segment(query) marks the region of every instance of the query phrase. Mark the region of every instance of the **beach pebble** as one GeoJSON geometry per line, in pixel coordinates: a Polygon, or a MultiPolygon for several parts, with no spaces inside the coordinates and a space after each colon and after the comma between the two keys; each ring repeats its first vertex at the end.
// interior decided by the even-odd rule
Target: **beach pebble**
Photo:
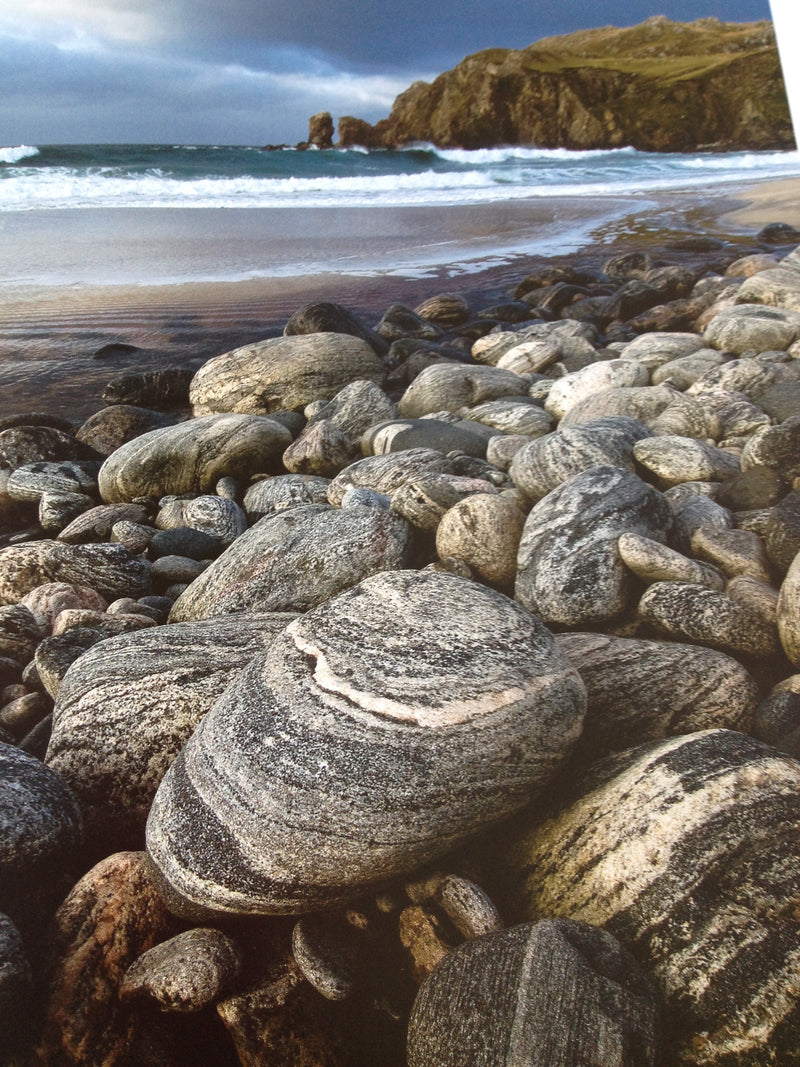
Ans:
{"type": "Polygon", "coordinates": [[[16,468],[9,477],[5,487],[6,494],[14,500],[38,504],[44,494],[78,494],[91,497],[97,490],[98,463],[94,461],[79,462],[67,460],[59,462],[37,462],[16,468]]]}
{"type": "Polygon", "coordinates": [[[518,451],[511,462],[509,472],[514,485],[532,500],[538,500],[571,477],[597,466],[613,466],[630,470],[634,470],[633,447],[636,442],[649,435],[649,429],[636,420],[622,417],[611,417],[592,421],[579,426],[558,428],[555,432],[539,437],[518,451]]]}
{"type": "Polygon", "coordinates": [[[152,583],[160,589],[177,584],[189,584],[197,578],[208,568],[209,560],[196,560],[186,556],[174,554],[167,554],[159,557],[153,561],[150,570],[152,583]]]}
{"type": "Polygon", "coordinates": [[[112,544],[68,545],[57,541],[47,540],[12,546],[0,550],[0,603],[16,603],[33,590],[46,583],[55,581],[73,585],[88,586],[104,597],[112,599],[124,595],[136,597],[149,591],[149,562],[128,552],[122,545],[112,544]]]}
{"type": "Polygon", "coordinates": [[[587,716],[575,756],[581,764],[593,762],[610,753],[653,740],[717,727],[749,732],[758,700],[758,687],[748,671],[735,659],[719,651],[684,643],[626,638],[592,633],[569,633],[556,636],[557,643],[573,664],[587,688],[587,716]]]}
{"type": "Polygon", "coordinates": [[[12,470],[28,465],[45,462],[58,462],[64,460],[98,460],[98,453],[73,435],[54,428],[42,426],[20,426],[3,430],[0,434],[0,467],[12,470]]]}
{"type": "Polygon", "coordinates": [[[617,545],[620,557],[626,566],[639,578],[649,583],[661,581],[676,581],[691,582],[722,591],[725,587],[725,577],[718,568],[688,557],[659,542],[635,533],[628,532],[621,535],[618,540],[617,545]]]}
{"type": "Polygon", "coordinates": [[[122,1001],[145,997],[154,999],[163,1011],[180,1012],[197,1012],[229,993],[237,981],[241,967],[240,953],[235,942],[223,932],[212,928],[195,928],[183,932],[147,950],[129,966],[123,977],[119,992],[122,1001]]]}
{"type": "Polygon", "coordinates": [[[444,331],[436,324],[423,318],[411,309],[398,302],[390,306],[375,327],[376,332],[387,341],[391,343],[402,338],[410,337],[433,341],[440,339],[444,331]]]}
{"type": "Polygon", "coordinates": [[[778,426],[770,426],[759,429],[750,437],[742,451],[741,461],[742,469],[747,470],[757,467],[764,467],[774,470],[787,479],[791,479],[800,475],[800,414],[786,420],[778,426]]]}
{"type": "Polygon", "coordinates": [[[434,418],[414,419],[396,419],[374,425],[361,437],[361,448],[365,456],[409,451],[413,449],[432,449],[445,454],[452,451],[459,451],[482,458],[486,453],[486,441],[483,436],[469,429],[467,423],[454,423],[434,418]]]}
{"type": "Polygon", "coordinates": [[[218,556],[222,548],[220,541],[212,535],[187,525],[155,531],[148,544],[148,554],[153,561],[168,556],[180,556],[195,560],[209,559],[218,556]]]}
{"type": "Polygon", "coordinates": [[[691,538],[698,529],[705,527],[723,529],[731,528],[733,524],[731,513],[709,496],[695,493],[688,497],[674,500],[674,519],[671,537],[671,541],[678,550],[691,555],[691,538]]]}
{"type": "Polygon", "coordinates": [[[765,521],[763,525],[763,534],[765,539],[767,555],[771,563],[781,571],[787,571],[800,549],[800,491],[794,490],[785,495],[775,506],[765,512],[765,521]]]}
{"type": "Polygon", "coordinates": [[[656,540],[665,540],[672,521],[671,510],[664,497],[633,473],[616,467],[602,466],[584,472],[571,478],[534,505],[526,520],[519,549],[515,598],[547,624],[573,629],[606,622],[623,615],[629,606],[633,578],[618,555],[617,544],[619,536],[626,532],[639,533],[656,540]]]}
{"type": "Polygon", "coordinates": [[[514,400],[504,400],[490,401],[462,412],[465,418],[481,423],[502,434],[523,434],[534,438],[551,431],[554,425],[552,417],[534,402],[528,399],[524,401],[514,400]]]}
{"type": "Polygon", "coordinates": [[[797,554],[790,565],[780,589],[777,611],[777,620],[781,643],[787,658],[796,667],[800,666],[800,554],[797,554]]]}
{"type": "Polygon", "coordinates": [[[694,438],[677,436],[660,436],[642,439],[634,445],[633,452],[636,462],[656,476],[664,488],[685,481],[722,481],[740,471],[740,462],[736,455],[694,438]]]}
{"type": "Polygon", "coordinates": [[[101,494],[105,502],[114,503],[150,496],[159,498],[168,494],[212,493],[217,482],[223,475],[246,479],[253,474],[270,469],[291,441],[290,431],[274,420],[256,415],[229,414],[192,419],[167,428],[150,431],[120,447],[103,464],[98,479],[101,494]]]}
{"type": "Polygon", "coordinates": [[[27,607],[21,604],[0,606],[0,656],[14,659],[23,667],[31,660],[41,636],[37,619],[27,607]]]}
{"type": "Polygon", "coordinates": [[[717,502],[734,512],[767,509],[777,504],[786,494],[787,484],[779,472],[760,466],[742,470],[740,474],[727,479],[717,495],[717,502]]]}
{"type": "Polygon", "coordinates": [[[560,424],[560,428],[579,425],[591,420],[612,416],[629,416],[642,421],[647,425],[672,403],[677,395],[676,391],[664,385],[658,386],[620,387],[608,388],[590,395],[579,401],[567,412],[560,424]]]}
{"type": "Polygon", "coordinates": [[[43,937],[42,924],[49,919],[48,910],[56,905],[69,883],[68,876],[81,842],[81,819],[77,804],[70,790],[58,775],[35,758],[10,745],[0,742],[0,911],[15,923],[26,941],[43,937]]]}
{"type": "Polygon", "coordinates": [[[661,633],[670,637],[712,647],[731,654],[766,658],[780,649],[777,628],[765,621],[761,613],[721,592],[694,583],[670,581],[653,583],[646,591],[639,602],[638,611],[640,618],[661,633]]]}
{"type": "Polygon", "coordinates": [[[445,512],[436,530],[436,550],[440,559],[451,558],[460,560],[467,564],[477,579],[502,589],[513,584],[516,573],[517,553],[526,515],[499,495],[477,494],[467,497],[445,512]]]}
{"type": "Polygon", "coordinates": [[[332,505],[339,506],[347,489],[362,487],[390,495],[407,482],[432,475],[454,473],[454,462],[439,450],[428,448],[412,448],[405,450],[366,457],[351,464],[338,474],[330,483],[327,490],[327,498],[332,505]]]}
{"type": "Polygon", "coordinates": [[[108,456],[126,442],[151,430],[173,425],[176,420],[172,415],[126,404],[115,404],[102,409],[89,417],[76,432],[76,439],[90,446],[97,453],[103,456],[108,456]]]}
{"type": "Polygon", "coordinates": [[[193,413],[198,416],[221,412],[239,412],[247,414],[262,414],[281,409],[301,409],[312,400],[330,400],[346,385],[355,380],[368,380],[380,383],[384,375],[383,365],[370,344],[365,340],[343,333],[319,332],[310,334],[273,338],[235,349],[214,358],[203,365],[192,380],[190,394],[193,413]]]}
{"type": "Polygon", "coordinates": [[[506,435],[498,435],[490,440],[487,446],[486,455],[487,461],[502,471],[508,471],[517,453],[531,441],[530,436],[518,434],[510,434],[506,435]]]}
{"type": "Polygon", "coordinates": [[[753,736],[796,758],[800,757],[800,675],[793,675],[775,685],[767,696],[756,708],[752,732],[753,736]]]}
{"type": "MultiPolygon", "coordinates": [[[[705,329],[703,336],[707,346],[741,355],[750,350],[761,352],[768,350],[786,350],[800,335],[800,313],[776,307],[767,307],[762,304],[738,303],[735,307],[719,312],[705,329]]],[[[743,301],[741,288],[737,300],[743,301]]]]}
{"type": "Polygon", "coordinates": [[[668,380],[674,388],[681,390],[686,389],[698,379],[725,361],[723,354],[716,350],[708,348],[704,348],[684,356],[673,359],[653,370],[651,374],[652,385],[657,385],[668,380]]]}
{"type": "Polygon", "coordinates": [[[148,852],[169,888],[172,906],[186,912],[299,913],[358,898],[372,888],[437,858],[458,842],[518,809],[551,778],[579,735],[585,708],[584,686],[539,621],[498,592],[445,573],[402,571],[375,575],[296,620],[231,685],[201,723],[161,783],[147,823],[148,852]]]}
{"type": "Polygon", "coordinates": [[[674,399],[660,414],[649,420],[649,427],[653,435],[662,436],[674,436],[718,440],[722,435],[722,425],[716,413],[709,410],[698,400],[683,393],[676,393],[674,399]]]}
{"type": "Polygon", "coordinates": [[[740,393],[752,400],[786,376],[780,373],[780,368],[749,357],[743,357],[727,362],[696,380],[686,391],[691,396],[703,397],[708,393],[717,394],[721,391],[731,391],[740,393]]]}
{"type": "Polygon", "coordinates": [[[434,412],[445,411],[457,412],[466,407],[472,407],[483,402],[509,396],[524,396],[527,392],[527,381],[510,371],[488,366],[470,366],[446,364],[439,364],[428,367],[420,373],[406,390],[398,403],[398,410],[401,416],[414,419],[434,412]]]}
{"type": "Polygon", "coordinates": [[[109,405],[131,405],[158,411],[171,411],[189,407],[189,386],[194,374],[193,370],[180,367],[164,367],[155,370],[121,375],[108,382],[101,398],[109,405]]]}
{"type": "Polygon", "coordinates": [[[756,533],[747,530],[710,528],[701,527],[692,535],[691,542],[692,553],[698,559],[703,560],[718,567],[731,579],[739,575],[750,576],[768,584],[772,576],[763,541],[756,533]]]}
{"type": "Polygon", "coordinates": [[[793,908],[800,886],[798,866],[786,858],[795,853],[800,832],[800,763],[739,732],[712,729],[642,746],[598,763],[588,777],[573,784],[571,802],[551,818],[516,833],[507,854],[509,867],[523,883],[521,914],[528,919],[563,916],[604,926],[631,950],[657,984],[665,1003],[665,1062],[677,1065],[792,1062],[800,1008],[797,967],[798,921],[793,908]]]}
{"type": "Polygon", "coordinates": [[[409,527],[400,517],[383,508],[355,507],[344,510],[322,505],[309,505],[260,520],[213,562],[176,601],[169,617],[172,623],[217,615],[257,611],[306,611],[373,573],[402,567],[408,549],[409,527]]]}
{"type": "Polygon", "coordinates": [[[292,936],[292,950],[295,961],[305,977],[317,991],[328,1000],[339,1001],[349,997],[357,976],[358,955],[355,930],[340,919],[325,915],[311,915],[304,917],[294,925],[292,936]]]}
{"type": "Polygon", "coordinates": [[[28,1042],[32,1033],[35,1013],[32,1009],[34,987],[31,969],[20,934],[12,921],[6,915],[0,914],[0,1016],[3,1020],[3,1029],[0,1033],[0,1054],[11,1067],[15,1064],[24,1062],[24,1058],[16,1059],[13,1053],[20,1053],[22,1045],[28,1042]]]}
{"type": "Polygon", "coordinates": [[[660,1008],[656,991],[631,954],[609,933],[592,925],[560,919],[516,926],[461,946],[443,959],[421,986],[413,1005],[408,1032],[408,1067],[506,1067],[511,1064],[557,1064],[562,1067],[652,1065],[660,1062],[660,1008]],[[628,1050],[636,1048],[634,1060],[628,1050]]]}
{"type": "Polygon", "coordinates": [[[620,358],[626,360],[636,360],[651,372],[669,361],[687,356],[705,346],[701,335],[688,332],[643,333],[623,346],[620,352],[620,358]]]}
{"type": "Polygon", "coordinates": [[[444,329],[451,329],[468,321],[471,314],[470,306],[466,298],[459,294],[441,293],[426,299],[414,309],[416,314],[444,329]]]}
{"type": "Polygon", "coordinates": [[[347,385],[342,389],[328,402],[324,402],[313,419],[327,419],[353,441],[357,441],[366,430],[379,423],[395,418],[397,414],[396,405],[375,382],[367,380],[358,380],[347,385]]]}
{"type": "MultiPolygon", "coordinates": [[[[408,481],[395,491],[390,499],[391,509],[416,528],[430,532],[435,531],[444,515],[462,500],[462,494],[453,484],[452,480],[444,475],[431,475],[408,481]]],[[[352,493],[366,491],[351,489],[346,495],[352,493]]]]}
{"type": "Polygon", "coordinates": [[[236,675],[255,655],[263,651],[295,615],[283,613],[255,614],[227,616],[131,633],[106,641],[101,648],[90,649],[71,668],[58,693],[46,762],[72,789],[79,802],[84,821],[87,848],[95,855],[121,847],[142,846],[146,817],[160,780],[199,722],[236,675]]]}
{"type": "Polygon", "coordinates": [[[282,458],[284,468],[289,472],[331,478],[360,454],[347,435],[328,419],[320,419],[310,423],[302,433],[285,451],[282,458]]]}
{"type": "Polygon", "coordinates": [[[326,503],[330,479],[316,476],[289,474],[261,480],[250,486],[244,496],[243,507],[248,519],[253,523],[264,517],[289,509],[306,505],[326,503]]]}
{"type": "Polygon", "coordinates": [[[51,634],[55,618],[64,610],[71,608],[94,610],[102,612],[106,610],[108,605],[106,600],[92,588],[85,586],[78,586],[62,582],[50,582],[38,586],[29,592],[19,602],[29,609],[35,618],[40,630],[41,637],[51,634]]]}
{"type": "Polygon", "coordinates": [[[340,304],[329,302],[312,302],[302,306],[291,315],[284,328],[284,336],[290,336],[314,334],[345,334],[367,341],[379,356],[385,353],[387,347],[383,338],[367,327],[351,312],[340,304]]]}
{"type": "Polygon", "coordinates": [[[43,639],[37,648],[33,663],[39,684],[49,696],[55,699],[65,676],[71,665],[93,646],[116,635],[98,628],[87,626],[82,626],[67,630],[64,634],[50,636],[43,639]]]}
{"type": "Polygon", "coordinates": [[[46,534],[57,534],[86,512],[95,507],[95,499],[83,493],[52,492],[46,491],[39,497],[38,512],[39,525],[46,534]]]}
{"type": "Polygon", "coordinates": [[[104,859],[76,884],[57,911],[51,933],[50,963],[42,1033],[36,1054],[41,1062],[77,1065],[86,1062],[86,1051],[90,1049],[93,1062],[118,1065],[150,1062],[148,1023],[120,994],[126,971],[139,957],[160,942],[178,933],[178,923],[169,913],[150,876],[141,852],[118,852],[104,859]]]}
{"type": "Polygon", "coordinates": [[[647,370],[636,360],[611,360],[593,363],[582,369],[559,379],[552,387],[545,402],[545,410],[559,420],[580,401],[606,389],[635,387],[648,385],[650,376],[647,370]]]}
{"type": "Polygon", "coordinates": [[[117,522],[128,521],[141,524],[147,522],[151,512],[145,505],[134,503],[120,503],[94,506],[85,511],[61,529],[57,539],[70,544],[86,543],[109,540],[112,528],[117,522]]]}
{"type": "Polygon", "coordinates": [[[742,301],[788,309],[795,312],[800,312],[800,269],[798,269],[798,258],[795,252],[784,258],[778,266],[758,273],[747,279],[739,289],[738,299],[742,301]]]}
{"type": "Polygon", "coordinates": [[[21,740],[27,734],[50,713],[51,708],[49,700],[41,694],[35,692],[22,695],[0,706],[0,725],[14,740],[21,740]]]}

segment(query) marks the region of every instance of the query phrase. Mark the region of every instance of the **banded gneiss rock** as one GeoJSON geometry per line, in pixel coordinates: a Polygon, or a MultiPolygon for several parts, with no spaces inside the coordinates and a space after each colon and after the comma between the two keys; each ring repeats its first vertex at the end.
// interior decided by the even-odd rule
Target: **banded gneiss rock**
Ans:
{"type": "Polygon", "coordinates": [[[264,656],[258,656],[209,712],[161,783],[148,819],[147,848],[176,909],[189,913],[298,913],[345,903],[437,857],[461,841],[519,809],[552,778],[579,735],[586,707],[583,684],[546,629],[531,615],[503,595],[452,575],[401,570],[373,576],[290,624],[264,656]]]}

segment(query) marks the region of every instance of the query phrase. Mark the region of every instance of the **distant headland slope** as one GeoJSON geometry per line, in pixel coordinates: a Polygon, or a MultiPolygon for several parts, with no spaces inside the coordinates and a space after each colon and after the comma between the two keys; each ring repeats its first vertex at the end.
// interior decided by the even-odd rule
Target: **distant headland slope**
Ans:
{"type": "Polygon", "coordinates": [[[681,24],[658,14],[632,28],[607,27],[542,39],[522,50],[490,49],[471,55],[430,83],[419,81],[397,97],[389,117],[373,125],[349,116],[339,119],[340,146],[393,147],[421,140],[442,147],[478,148],[511,145],[584,149],[628,146],[651,151],[688,151],[700,149],[792,149],[794,138],[772,23],[725,23],[712,17],[681,24]]]}

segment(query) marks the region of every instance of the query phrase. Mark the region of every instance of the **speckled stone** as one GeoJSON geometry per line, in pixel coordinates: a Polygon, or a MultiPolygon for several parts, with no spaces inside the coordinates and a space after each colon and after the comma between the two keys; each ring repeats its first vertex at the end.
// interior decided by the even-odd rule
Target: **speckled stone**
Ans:
{"type": "Polygon", "coordinates": [[[119,612],[111,614],[92,611],[84,609],[66,609],[57,616],[53,626],[53,636],[58,636],[80,627],[88,627],[101,630],[109,636],[138,629],[146,628],[155,625],[155,620],[147,615],[134,612],[128,613],[119,612]]]}
{"type": "Polygon", "coordinates": [[[508,471],[514,483],[530,500],[538,500],[571,477],[597,466],[613,466],[629,470],[634,470],[633,449],[635,442],[649,435],[649,430],[637,420],[621,417],[611,417],[588,422],[580,426],[560,428],[555,432],[538,438],[517,452],[508,471]]]}
{"type": "Polygon", "coordinates": [[[640,600],[638,610],[639,616],[658,631],[671,637],[701,644],[735,655],[743,654],[758,657],[770,656],[780,649],[776,626],[768,624],[759,612],[721,592],[691,582],[656,582],[649,587],[640,600]]]}
{"type": "MultiPolygon", "coordinates": [[[[433,475],[407,482],[395,491],[390,499],[391,509],[405,519],[413,526],[429,532],[435,531],[446,512],[462,500],[462,495],[446,475],[433,475]]],[[[352,493],[369,491],[361,489],[350,489],[343,500],[352,493]]]]}
{"type": "Polygon", "coordinates": [[[320,419],[309,424],[303,432],[285,451],[282,458],[285,469],[290,472],[331,478],[360,454],[349,437],[330,420],[320,419]]]}
{"type": "Polygon", "coordinates": [[[364,380],[351,382],[342,389],[329,401],[323,403],[315,419],[327,419],[353,441],[357,441],[368,428],[381,422],[395,418],[397,414],[396,405],[375,382],[364,380]]]}
{"type": "Polygon", "coordinates": [[[20,603],[29,609],[34,616],[40,629],[40,636],[46,636],[51,633],[54,620],[61,611],[71,608],[105,611],[108,605],[107,601],[94,590],[85,586],[77,586],[61,582],[50,582],[36,587],[24,596],[20,603]]]}
{"type": "Polygon", "coordinates": [[[725,587],[725,578],[718,568],[697,561],[681,554],[661,543],[634,533],[626,533],[620,536],[617,545],[620,556],[625,565],[638,577],[649,583],[660,581],[676,581],[691,582],[722,591],[725,587]]]}
{"type": "Polygon", "coordinates": [[[450,329],[468,321],[471,313],[468,301],[460,294],[441,293],[428,298],[415,308],[414,312],[421,317],[445,329],[450,329]]]}
{"type": "Polygon", "coordinates": [[[663,496],[631,472],[608,466],[597,467],[571,478],[534,505],[526,521],[519,549],[515,598],[547,624],[573,629],[605,622],[620,616],[628,609],[633,579],[617,553],[618,536],[626,532],[639,533],[657,540],[665,540],[672,521],[671,509],[663,496]]]}
{"type": "Polygon", "coordinates": [[[672,542],[678,550],[691,554],[691,539],[697,530],[703,528],[730,529],[733,524],[731,513],[708,496],[700,494],[693,494],[683,499],[676,499],[672,536],[672,542]]]}
{"type": "Polygon", "coordinates": [[[549,392],[544,409],[559,420],[580,401],[607,389],[620,388],[641,387],[649,384],[649,372],[636,360],[610,360],[593,363],[575,372],[558,379],[549,392]]]}
{"type": "Polygon", "coordinates": [[[755,532],[738,529],[725,529],[700,527],[692,536],[691,542],[692,551],[696,558],[706,561],[720,568],[728,577],[733,578],[739,575],[747,575],[767,583],[771,581],[772,575],[763,540],[755,532]]]}
{"type": "Polygon", "coordinates": [[[760,353],[771,349],[785,351],[800,335],[800,314],[796,311],[764,306],[763,304],[741,304],[732,308],[720,311],[706,328],[703,335],[705,343],[711,347],[741,355],[750,349],[760,353]]]}
{"type": "Polygon", "coordinates": [[[146,997],[154,999],[164,1011],[183,1012],[199,1011],[230,993],[239,975],[241,966],[240,954],[235,942],[223,932],[212,928],[195,928],[181,933],[151,948],[138,957],[125,972],[120,989],[120,996],[123,1001],[146,997]]]}
{"type": "Polygon", "coordinates": [[[92,496],[97,491],[97,473],[99,469],[97,462],[87,462],[83,463],[64,460],[60,462],[42,462],[30,464],[16,468],[9,477],[4,490],[13,500],[38,504],[43,496],[48,493],[62,494],[66,493],[92,496]]]}
{"type": "Polygon", "coordinates": [[[171,623],[218,615],[256,611],[306,611],[373,573],[402,567],[409,547],[409,526],[398,516],[385,509],[362,507],[335,509],[325,505],[310,505],[267,517],[248,530],[200,575],[176,601],[170,614],[171,623]]]}
{"type": "Polygon", "coordinates": [[[291,336],[323,333],[346,334],[365,340],[373,347],[378,354],[385,352],[387,346],[384,340],[372,330],[365,326],[355,315],[342,305],[331,302],[312,302],[302,306],[291,315],[284,328],[284,336],[291,336]]]}
{"type": "Polygon", "coordinates": [[[505,588],[514,583],[518,548],[526,515],[499,495],[475,494],[464,499],[445,512],[436,530],[436,549],[440,559],[451,558],[460,560],[467,564],[478,579],[500,588],[505,588]]]}
{"type": "Polygon", "coordinates": [[[738,456],[693,438],[674,436],[660,436],[642,439],[634,447],[634,455],[637,462],[656,476],[665,488],[684,481],[723,480],[739,472],[740,464],[738,456]]]}
{"type": "Polygon", "coordinates": [[[796,758],[800,757],[800,675],[793,675],[773,687],[769,693],[756,709],[752,732],[755,737],[796,758]]]}
{"type": "Polygon", "coordinates": [[[524,396],[527,392],[527,381],[512,372],[492,367],[445,364],[437,364],[424,369],[408,387],[398,403],[398,410],[402,417],[419,418],[427,414],[442,411],[456,412],[465,407],[471,407],[483,402],[509,396],[524,396]]]}
{"type": "Polygon", "coordinates": [[[675,400],[676,392],[665,385],[623,388],[619,387],[606,389],[585,398],[574,405],[563,418],[561,426],[575,426],[595,419],[622,415],[639,419],[647,425],[675,400]]]}
{"type": "Polygon", "coordinates": [[[57,911],[51,934],[51,956],[42,1036],[36,1053],[37,1062],[73,1067],[83,1067],[88,1063],[113,1067],[150,1063],[147,1020],[138,1016],[134,1006],[121,1000],[119,993],[127,967],[156,944],[179,932],[176,920],[170,915],[151,878],[140,853],[124,852],[112,855],[93,868],[74,887],[57,911]]]}
{"type": "Polygon", "coordinates": [[[0,606],[0,656],[13,658],[23,667],[31,660],[41,636],[38,623],[35,617],[27,607],[21,604],[0,606]]]}
{"type": "Polygon", "coordinates": [[[800,475],[800,414],[786,420],[778,426],[769,426],[759,430],[749,438],[742,452],[741,464],[744,471],[756,467],[765,467],[776,471],[786,478],[791,479],[800,475]]]}
{"type": "Polygon", "coordinates": [[[248,523],[246,514],[233,499],[217,495],[204,494],[183,502],[182,511],[184,520],[188,526],[214,538],[222,545],[228,546],[247,529],[248,523]]]}
{"type": "Polygon", "coordinates": [[[102,641],[109,639],[112,635],[100,629],[87,626],[83,626],[68,631],[64,634],[47,637],[42,640],[37,648],[33,663],[39,683],[52,698],[56,697],[65,676],[71,665],[89,649],[102,641]]]}
{"type": "Polygon", "coordinates": [[[327,495],[329,502],[338,507],[347,489],[364,487],[389,495],[407,482],[431,475],[454,473],[454,464],[448,457],[438,450],[426,448],[413,448],[405,451],[366,457],[348,466],[333,479],[328,487],[327,495]]]}
{"type": "Polygon", "coordinates": [[[9,917],[26,937],[48,917],[48,909],[57,903],[65,888],[66,877],[81,841],[81,818],[75,798],[59,775],[16,747],[0,742],[0,911],[9,917]]]}
{"type": "Polygon", "coordinates": [[[62,529],[58,536],[59,540],[72,544],[105,541],[109,539],[112,527],[119,521],[125,520],[140,523],[146,523],[150,514],[149,509],[141,504],[123,503],[124,504],[100,505],[85,511],[62,529]]]}
{"type": "Polygon", "coordinates": [[[510,1067],[514,1065],[557,1065],[561,1067],[653,1067],[660,1062],[660,1010],[656,991],[633,957],[611,934],[592,925],[560,919],[520,925],[462,946],[442,960],[419,989],[409,1022],[408,1067],[510,1067]]]}
{"type": "Polygon", "coordinates": [[[709,372],[688,387],[687,394],[694,396],[704,396],[709,393],[717,393],[720,389],[740,392],[752,399],[773,385],[782,376],[779,368],[774,365],[769,365],[756,359],[744,357],[728,362],[709,372]]]}
{"type": "Polygon", "coordinates": [[[790,565],[780,589],[777,611],[777,622],[781,644],[788,659],[795,667],[800,666],[800,553],[790,565]]]}
{"type": "Polygon", "coordinates": [[[800,1010],[800,932],[794,904],[800,891],[800,872],[794,858],[800,843],[800,763],[738,732],[711,730],[640,747],[599,763],[589,777],[575,783],[570,803],[550,819],[519,833],[508,853],[510,867],[524,887],[522,913],[527,918],[563,916],[603,926],[631,950],[657,984],[666,1004],[664,1062],[679,1065],[763,1065],[795,1061],[800,1010]]]}
{"type": "Polygon", "coordinates": [[[722,435],[722,428],[719,416],[696,398],[677,392],[673,401],[659,414],[648,421],[653,435],[664,436],[672,436],[719,440],[722,435]]]}
{"type": "Polygon", "coordinates": [[[159,786],[147,825],[148,851],[169,889],[173,907],[189,912],[299,913],[352,899],[443,854],[457,842],[517,810],[552,777],[580,733],[586,690],[537,619],[497,592],[445,573],[402,571],[373,576],[290,624],[266,655],[256,658],[209,712],[159,786]]]}
{"type": "Polygon", "coordinates": [[[89,445],[97,452],[104,456],[109,455],[123,444],[135,437],[151,430],[175,424],[174,416],[131,405],[115,404],[100,410],[89,417],[76,432],[76,438],[89,445]]]}
{"type": "Polygon", "coordinates": [[[181,526],[155,531],[148,543],[148,554],[152,561],[163,557],[179,556],[199,561],[216,557],[221,553],[222,545],[214,536],[188,526],[181,526]]]}
{"type": "Polygon", "coordinates": [[[211,492],[221,476],[230,476],[245,480],[251,475],[271,468],[291,441],[291,433],[275,420],[259,416],[228,414],[192,419],[167,428],[151,431],[138,437],[117,449],[102,465],[98,478],[101,495],[108,504],[149,496],[158,498],[168,494],[199,493],[211,492]]]}
{"type": "Polygon", "coordinates": [[[149,591],[149,562],[128,552],[122,545],[108,544],[68,545],[58,541],[46,540],[10,546],[0,551],[0,603],[16,603],[37,587],[53,582],[90,587],[102,596],[112,599],[125,595],[137,597],[149,591]]]}
{"type": "Polygon", "coordinates": [[[691,353],[671,360],[652,370],[651,381],[654,386],[668,380],[677,389],[686,389],[698,379],[724,362],[725,358],[720,352],[709,348],[702,348],[691,353]]]}
{"type": "Polygon", "coordinates": [[[622,348],[620,357],[627,360],[634,359],[638,361],[651,371],[672,360],[687,356],[704,347],[703,339],[700,334],[685,332],[659,332],[641,334],[622,348]]]}
{"type": "Polygon", "coordinates": [[[58,533],[81,515],[95,506],[95,499],[83,493],[51,492],[47,491],[42,494],[38,503],[38,520],[42,530],[49,535],[58,533]]]}
{"type": "Polygon", "coordinates": [[[594,762],[601,757],[644,742],[711,728],[724,728],[750,732],[759,689],[748,671],[737,660],[721,652],[684,643],[626,638],[592,633],[569,633],[556,636],[557,643],[572,662],[587,687],[588,704],[584,730],[575,753],[581,763],[594,762]]]}
{"type": "Polygon", "coordinates": [[[326,502],[330,479],[319,476],[296,475],[281,475],[259,481],[249,487],[244,497],[243,506],[248,517],[252,523],[268,515],[309,504],[321,504],[326,502]]]}
{"type": "Polygon", "coordinates": [[[147,813],[160,780],[202,718],[241,669],[270,644],[276,634],[295,617],[288,613],[270,613],[216,618],[131,633],[105,642],[101,648],[90,649],[69,669],[57,697],[46,762],[70,786],[82,809],[87,847],[96,855],[122,847],[137,847],[143,844],[147,813]]]}
{"type": "Polygon", "coordinates": [[[282,409],[300,409],[313,400],[333,398],[345,385],[357,380],[368,380],[380,383],[384,375],[383,365],[370,344],[363,339],[340,333],[319,332],[310,334],[274,338],[238,348],[218,356],[204,364],[191,381],[190,400],[195,416],[221,412],[260,414],[282,409]]]}
{"type": "Polygon", "coordinates": [[[469,420],[480,423],[501,434],[524,434],[535,438],[551,431],[554,426],[553,418],[531,399],[523,400],[500,400],[490,401],[465,410],[461,413],[469,420]]]}
{"type": "Polygon", "coordinates": [[[63,460],[74,460],[97,459],[98,455],[96,451],[77,439],[74,435],[53,427],[37,426],[28,425],[9,428],[0,431],[0,467],[13,470],[29,464],[45,462],[57,462],[63,460]]]}
{"type": "Polygon", "coordinates": [[[508,471],[516,454],[532,440],[528,435],[510,434],[508,435],[497,435],[490,440],[487,446],[486,459],[500,470],[508,471]]]}

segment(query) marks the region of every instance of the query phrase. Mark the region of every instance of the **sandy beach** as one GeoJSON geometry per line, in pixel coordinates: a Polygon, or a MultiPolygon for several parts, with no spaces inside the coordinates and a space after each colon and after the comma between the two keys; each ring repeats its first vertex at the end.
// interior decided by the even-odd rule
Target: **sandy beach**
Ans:
{"type": "Polygon", "coordinates": [[[100,408],[104,384],[120,372],[166,365],[196,366],[227,349],[278,334],[294,309],[311,300],[335,300],[372,322],[394,301],[414,305],[437,291],[459,292],[480,308],[503,299],[519,280],[545,260],[562,259],[598,266],[613,250],[654,246],[680,236],[704,233],[740,244],[745,253],[759,229],[768,222],[800,223],[800,178],[713,191],[598,198],[553,198],[448,208],[253,210],[210,211],[176,210],[80,212],[6,214],[0,221],[0,298],[0,414],[45,409],[79,419],[100,408]],[[115,351],[99,359],[95,355],[107,345],[131,345],[136,351],[115,351]]]}

